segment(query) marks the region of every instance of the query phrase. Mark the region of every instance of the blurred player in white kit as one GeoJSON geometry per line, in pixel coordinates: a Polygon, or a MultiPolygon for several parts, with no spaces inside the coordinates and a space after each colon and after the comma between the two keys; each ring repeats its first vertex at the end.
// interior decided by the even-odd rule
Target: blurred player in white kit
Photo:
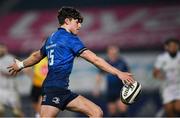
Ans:
{"type": "Polygon", "coordinates": [[[19,95],[16,88],[16,78],[12,77],[9,73],[7,67],[13,61],[14,57],[12,55],[8,54],[7,48],[4,44],[0,43],[0,116],[4,116],[5,110],[6,110],[5,106],[12,108],[12,111],[13,115],[18,117],[23,116],[23,115],[20,109],[21,107],[20,102],[19,95]]]}
{"type": "Polygon", "coordinates": [[[169,38],[171,39],[166,40],[164,46],[166,51],[158,56],[156,61],[153,73],[154,77],[160,80],[162,80],[161,93],[163,101],[164,108],[167,116],[169,117],[173,117],[178,116],[180,115],[180,59],[179,44],[179,40],[178,40],[174,38],[169,38]]]}

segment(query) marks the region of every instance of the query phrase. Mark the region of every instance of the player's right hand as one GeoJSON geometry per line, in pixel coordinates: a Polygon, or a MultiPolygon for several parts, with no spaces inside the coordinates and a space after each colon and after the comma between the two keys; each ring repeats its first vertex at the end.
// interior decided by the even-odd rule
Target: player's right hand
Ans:
{"type": "Polygon", "coordinates": [[[23,67],[23,62],[20,61],[16,59],[14,59],[14,63],[7,67],[7,68],[9,71],[9,72],[12,76],[16,76],[19,71],[21,71],[21,70],[23,67]]]}
{"type": "Polygon", "coordinates": [[[122,72],[117,75],[119,79],[120,78],[122,80],[123,84],[127,85],[131,85],[136,81],[133,79],[133,75],[130,73],[126,72],[122,72]]]}
{"type": "Polygon", "coordinates": [[[155,78],[155,79],[164,80],[165,76],[165,72],[163,70],[159,69],[155,69],[153,70],[153,74],[155,78]]]}

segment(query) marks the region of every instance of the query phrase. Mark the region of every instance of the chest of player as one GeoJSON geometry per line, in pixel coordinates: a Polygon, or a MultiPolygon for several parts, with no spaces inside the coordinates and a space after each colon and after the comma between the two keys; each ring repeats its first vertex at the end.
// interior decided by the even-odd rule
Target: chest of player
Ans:
{"type": "Polygon", "coordinates": [[[165,60],[164,59],[163,65],[163,69],[164,71],[174,73],[175,72],[177,72],[175,73],[180,72],[180,58],[170,58],[165,60]]]}

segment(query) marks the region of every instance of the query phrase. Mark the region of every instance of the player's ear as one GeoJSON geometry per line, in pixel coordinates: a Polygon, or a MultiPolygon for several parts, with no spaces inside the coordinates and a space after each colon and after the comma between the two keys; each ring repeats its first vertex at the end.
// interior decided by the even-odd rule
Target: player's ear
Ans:
{"type": "Polygon", "coordinates": [[[168,50],[168,45],[164,45],[164,49],[167,50],[168,50]]]}
{"type": "Polygon", "coordinates": [[[64,23],[68,25],[70,23],[70,19],[68,18],[66,18],[64,23]]]}

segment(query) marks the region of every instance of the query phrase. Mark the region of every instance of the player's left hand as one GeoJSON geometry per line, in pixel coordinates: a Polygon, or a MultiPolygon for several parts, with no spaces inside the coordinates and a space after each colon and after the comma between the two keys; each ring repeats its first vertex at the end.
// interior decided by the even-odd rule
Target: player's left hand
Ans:
{"type": "Polygon", "coordinates": [[[122,72],[118,74],[118,77],[122,80],[123,84],[127,85],[131,85],[135,82],[132,74],[127,72],[122,72]]]}
{"type": "Polygon", "coordinates": [[[24,67],[22,67],[22,62],[16,59],[14,59],[14,63],[6,68],[10,71],[9,72],[12,76],[16,76],[19,71],[22,71],[20,70],[24,67]]]}

